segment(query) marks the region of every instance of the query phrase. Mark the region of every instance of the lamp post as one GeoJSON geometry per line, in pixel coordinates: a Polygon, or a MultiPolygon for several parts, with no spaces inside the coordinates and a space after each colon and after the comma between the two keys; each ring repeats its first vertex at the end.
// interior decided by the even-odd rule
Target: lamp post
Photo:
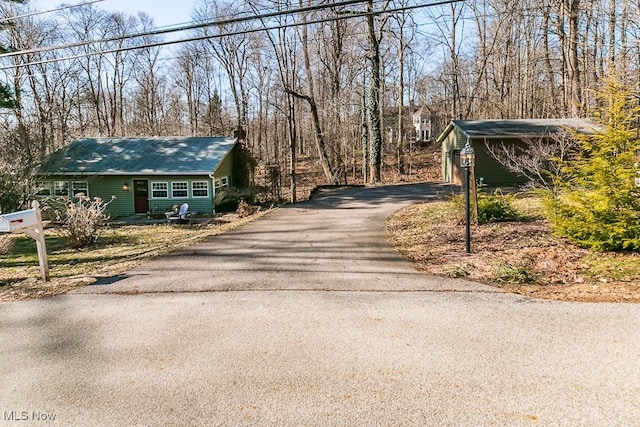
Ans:
{"type": "Polygon", "coordinates": [[[471,253],[470,224],[470,168],[475,167],[475,153],[468,139],[465,146],[460,153],[460,166],[465,169],[465,233],[466,253],[471,253]]]}

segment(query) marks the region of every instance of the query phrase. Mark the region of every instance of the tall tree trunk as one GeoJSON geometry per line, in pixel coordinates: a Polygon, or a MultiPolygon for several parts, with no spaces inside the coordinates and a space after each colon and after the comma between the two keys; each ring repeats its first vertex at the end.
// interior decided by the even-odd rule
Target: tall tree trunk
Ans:
{"type": "Polygon", "coordinates": [[[550,111],[551,115],[558,115],[559,113],[558,105],[560,105],[556,89],[554,68],[552,62],[552,50],[550,42],[550,33],[551,5],[547,3],[544,7],[542,20],[543,24],[542,30],[544,43],[544,57],[547,79],[547,84],[546,91],[552,99],[551,107],[550,111]]]}
{"type": "Polygon", "coordinates": [[[382,144],[381,117],[380,106],[380,90],[381,84],[380,65],[381,61],[379,43],[376,31],[374,17],[372,13],[374,9],[373,0],[367,0],[366,6],[366,10],[370,13],[367,17],[368,34],[369,44],[369,58],[371,65],[371,80],[369,88],[369,118],[371,142],[370,146],[371,154],[370,160],[371,164],[369,182],[373,184],[381,182],[382,144]]]}
{"type": "Polygon", "coordinates": [[[617,17],[616,8],[617,4],[616,0],[609,0],[609,60],[609,64],[613,73],[615,74],[616,68],[616,31],[617,17]]]}
{"type": "Polygon", "coordinates": [[[403,163],[404,153],[404,119],[403,114],[404,110],[403,106],[404,102],[404,59],[405,55],[404,32],[404,22],[400,24],[399,33],[399,54],[398,61],[399,65],[398,74],[398,122],[397,129],[398,133],[396,146],[397,156],[397,174],[404,174],[404,167],[403,163]]]}
{"type": "Polygon", "coordinates": [[[570,89],[570,110],[573,117],[578,117],[583,109],[582,100],[582,95],[580,67],[578,47],[579,47],[579,22],[580,0],[569,0],[568,8],[569,32],[568,65],[568,73],[570,89]]]}
{"type": "Polygon", "coordinates": [[[297,190],[296,185],[296,176],[297,154],[297,133],[295,113],[295,104],[291,94],[287,94],[288,112],[289,140],[289,161],[290,189],[290,202],[294,204],[297,200],[296,194],[297,190]]]}
{"type": "Polygon", "coordinates": [[[368,174],[369,156],[370,152],[369,147],[369,142],[370,138],[368,114],[366,89],[366,85],[363,85],[362,104],[361,129],[362,152],[363,154],[362,168],[362,172],[363,184],[367,184],[368,180],[368,174]]]}
{"type": "MultiPolygon", "coordinates": [[[[294,95],[304,99],[308,102],[311,112],[314,130],[315,141],[323,171],[327,179],[331,185],[340,185],[339,177],[336,175],[330,159],[328,153],[327,147],[325,142],[318,112],[317,104],[315,100],[315,96],[314,77],[311,68],[308,46],[308,29],[306,24],[307,20],[306,13],[303,13],[301,18],[302,24],[302,45],[304,65],[306,73],[308,90],[308,96],[292,93],[294,95]]],[[[299,2],[301,9],[303,6],[302,0],[299,2]]]]}
{"type": "Polygon", "coordinates": [[[455,3],[450,3],[452,23],[451,21],[450,44],[449,48],[450,50],[450,57],[452,70],[451,71],[451,118],[455,120],[459,115],[459,101],[460,95],[459,72],[459,60],[456,49],[457,43],[457,21],[462,14],[456,16],[456,12],[455,3]]]}

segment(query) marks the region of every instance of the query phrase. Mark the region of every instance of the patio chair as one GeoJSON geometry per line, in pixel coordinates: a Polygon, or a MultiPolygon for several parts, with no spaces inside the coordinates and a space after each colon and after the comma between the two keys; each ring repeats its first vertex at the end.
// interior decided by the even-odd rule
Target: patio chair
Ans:
{"type": "Polygon", "coordinates": [[[188,217],[189,215],[189,207],[188,203],[183,203],[180,207],[178,213],[172,213],[168,218],[170,223],[185,224],[189,223],[188,217]]]}

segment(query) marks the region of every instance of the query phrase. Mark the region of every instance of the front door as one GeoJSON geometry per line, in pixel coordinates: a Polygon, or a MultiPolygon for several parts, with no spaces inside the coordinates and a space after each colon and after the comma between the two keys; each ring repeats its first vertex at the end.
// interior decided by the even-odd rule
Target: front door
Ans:
{"type": "Polygon", "coordinates": [[[149,188],[148,180],[133,180],[134,190],[134,197],[135,213],[141,213],[146,214],[149,210],[149,201],[148,186],[149,188]]]}

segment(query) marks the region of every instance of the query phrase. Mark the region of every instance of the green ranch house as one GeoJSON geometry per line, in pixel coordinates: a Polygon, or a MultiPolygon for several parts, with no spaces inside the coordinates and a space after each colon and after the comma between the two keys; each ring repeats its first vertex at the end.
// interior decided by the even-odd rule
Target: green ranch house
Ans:
{"type": "Polygon", "coordinates": [[[190,211],[198,213],[215,213],[214,198],[217,190],[238,184],[233,180],[245,183],[246,179],[233,172],[238,163],[238,152],[244,150],[237,138],[213,137],[138,137],[132,138],[83,138],[52,154],[41,167],[42,184],[38,197],[72,197],[79,193],[108,200],[116,196],[106,209],[112,218],[132,216],[138,214],[160,214],[170,210],[173,206],[188,202],[190,211]]]}

